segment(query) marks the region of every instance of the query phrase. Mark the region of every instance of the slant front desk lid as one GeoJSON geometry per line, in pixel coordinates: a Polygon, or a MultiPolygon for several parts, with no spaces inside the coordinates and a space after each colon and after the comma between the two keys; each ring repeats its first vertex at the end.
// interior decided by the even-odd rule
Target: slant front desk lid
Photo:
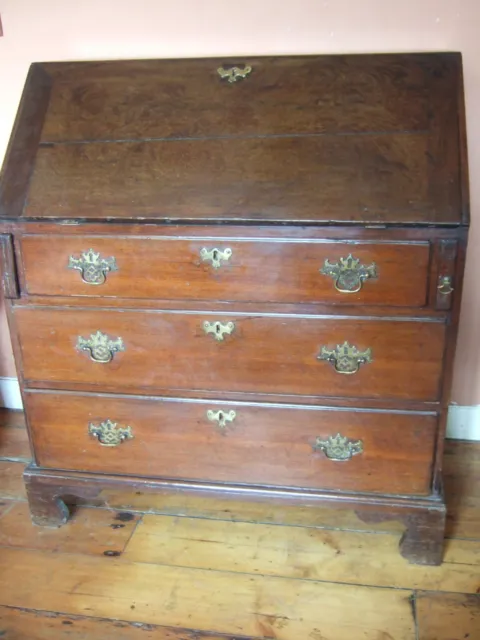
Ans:
{"type": "Polygon", "coordinates": [[[0,188],[0,215],[3,219],[120,220],[329,224],[459,225],[468,223],[467,179],[461,58],[457,53],[360,55],[182,60],[156,60],[62,63],[38,63],[31,66],[4,166],[0,188]]]}

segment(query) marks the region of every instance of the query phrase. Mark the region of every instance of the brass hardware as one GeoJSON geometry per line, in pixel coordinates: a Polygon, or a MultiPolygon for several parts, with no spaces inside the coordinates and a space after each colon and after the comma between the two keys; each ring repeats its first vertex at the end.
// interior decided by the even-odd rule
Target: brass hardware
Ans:
{"type": "Polygon", "coordinates": [[[227,423],[232,423],[236,417],[236,413],[233,409],[227,412],[222,410],[216,411],[211,410],[207,410],[206,414],[209,421],[216,422],[218,427],[223,430],[227,427],[227,423]]]}
{"type": "Polygon", "coordinates": [[[315,444],[313,446],[313,450],[322,451],[325,453],[326,457],[334,461],[345,461],[350,459],[355,455],[363,453],[363,442],[360,440],[355,441],[343,436],[339,433],[335,436],[329,436],[326,440],[322,440],[320,437],[316,438],[315,444]]]}
{"type": "Polygon", "coordinates": [[[230,335],[233,331],[235,327],[234,322],[229,322],[225,324],[217,321],[213,322],[204,321],[203,326],[204,332],[208,335],[209,333],[213,335],[217,341],[223,341],[225,335],[230,335]]]}
{"type": "Polygon", "coordinates": [[[229,83],[233,83],[240,79],[243,79],[252,72],[252,68],[249,64],[242,69],[238,67],[234,66],[228,69],[221,67],[217,69],[217,73],[219,74],[222,79],[227,79],[229,83]]]}
{"type": "Polygon", "coordinates": [[[448,276],[440,276],[439,279],[439,284],[437,287],[438,291],[443,295],[450,295],[454,290],[451,285],[452,281],[450,277],[448,276]]]}
{"type": "Polygon", "coordinates": [[[84,351],[89,351],[91,360],[101,363],[109,363],[116,352],[125,351],[125,347],[121,337],[114,339],[109,338],[107,335],[99,331],[97,331],[88,338],[78,337],[77,342],[77,349],[84,351]]]}
{"type": "Polygon", "coordinates": [[[209,250],[206,248],[202,248],[200,252],[200,256],[203,261],[210,261],[213,268],[218,269],[221,265],[222,261],[228,261],[232,255],[232,249],[228,248],[221,250],[216,248],[209,250]]]}
{"type": "Polygon", "coordinates": [[[360,264],[360,259],[354,258],[350,253],[347,258],[341,257],[338,262],[332,263],[326,259],[323,267],[319,270],[321,274],[332,277],[335,281],[335,288],[342,293],[355,293],[360,291],[365,280],[377,277],[376,267],[375,262],[368,266],[360,264]]]}
{"type": "Polygon", "coordinates": [[[341,345],[337,345],[334,349],[329,349],[325,346],[321,346],[320,354],[316,357],[320,360],[324,360],[333,364],[337,372],[343,374],[353,374],[358,372],[360,365],[372,362],[371,349],[369,348],[363,351],[359,351],[355,346],[351,346],[347,341],[341,345]]]}
{"type": "Polygon", "coordinates": [[[82,253],[81,257],[69,256],[68,268],[80,271],[83,282],[94,285],[103,285],[106,279],[107,273],[118,270],[115,257],[101,258],[99,253],[90,248],[88,251],[82,253]]]}
{"type": "Polygon", "coordinates": [[[89,434],[97,438],[99,442],[102,446],[114,447],[119,445],[127,439],[132,439],[133,437],[132,431],[130,426],[124,427],[117,427],[117,423],[112,422],[112,421],[108,419],[97,425],[90,423],[88,430],[89,434]]]}

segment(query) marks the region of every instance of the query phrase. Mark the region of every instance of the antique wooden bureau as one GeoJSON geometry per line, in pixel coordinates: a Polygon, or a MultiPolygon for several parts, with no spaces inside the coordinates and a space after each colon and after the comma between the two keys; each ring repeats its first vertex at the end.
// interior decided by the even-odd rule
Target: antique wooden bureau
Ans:
{"type": "Polygon", "coordinates": [[[2,280],[34,460],[24,474],[34,523],[55,526],[67,520],[66,498],[90,498],[111,487],[181,491],[354,509],[365,522],[392,517],[406,524],[400,552],[413,563],[441,563],[445,515],[441,475],[443,442],[458,321],[468,223],[468,187],[461,59],[457,53],[284,57],[271,58],[38,63],[30,69],[4,165],[0,189],[2,280]]]}

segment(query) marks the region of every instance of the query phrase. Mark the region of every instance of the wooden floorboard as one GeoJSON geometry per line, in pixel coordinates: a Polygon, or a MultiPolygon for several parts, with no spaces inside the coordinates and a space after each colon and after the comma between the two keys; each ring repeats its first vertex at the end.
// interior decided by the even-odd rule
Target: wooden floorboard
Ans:
{"type": "Polygon", "coordinates": [[[445,561],[441,567],[410,566],[398,553],[401,524],[393,522],[374,525],[362,523],[352,511],[281,506],[184,496],[105,492],[93,505],[77,507],[69,523],[60,529],[45,529],[31,526],[21,474],[29,454],[22,414],[0,411],[0,526],[0,639],[13,640],[257,640],[264,639],[290,640],[480,640],[480,444],[447,441],[445,460],[445,482],[449,508],[445,561]]]}

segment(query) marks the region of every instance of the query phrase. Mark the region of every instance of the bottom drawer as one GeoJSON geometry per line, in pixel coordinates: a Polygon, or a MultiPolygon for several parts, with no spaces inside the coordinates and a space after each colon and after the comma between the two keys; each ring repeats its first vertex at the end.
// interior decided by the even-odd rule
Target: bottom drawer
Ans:
{"type": "Polygon", "coordinates": [[[437,426],[436,415],[429,413],[405,413],[282,405],[234,403],[214,403],[207,401],[28,391],[26,395],[27,413],[38,465],[51,468],[220,482],[409,495],[425,495],[430,493],[432,465],[437,426]]]}

